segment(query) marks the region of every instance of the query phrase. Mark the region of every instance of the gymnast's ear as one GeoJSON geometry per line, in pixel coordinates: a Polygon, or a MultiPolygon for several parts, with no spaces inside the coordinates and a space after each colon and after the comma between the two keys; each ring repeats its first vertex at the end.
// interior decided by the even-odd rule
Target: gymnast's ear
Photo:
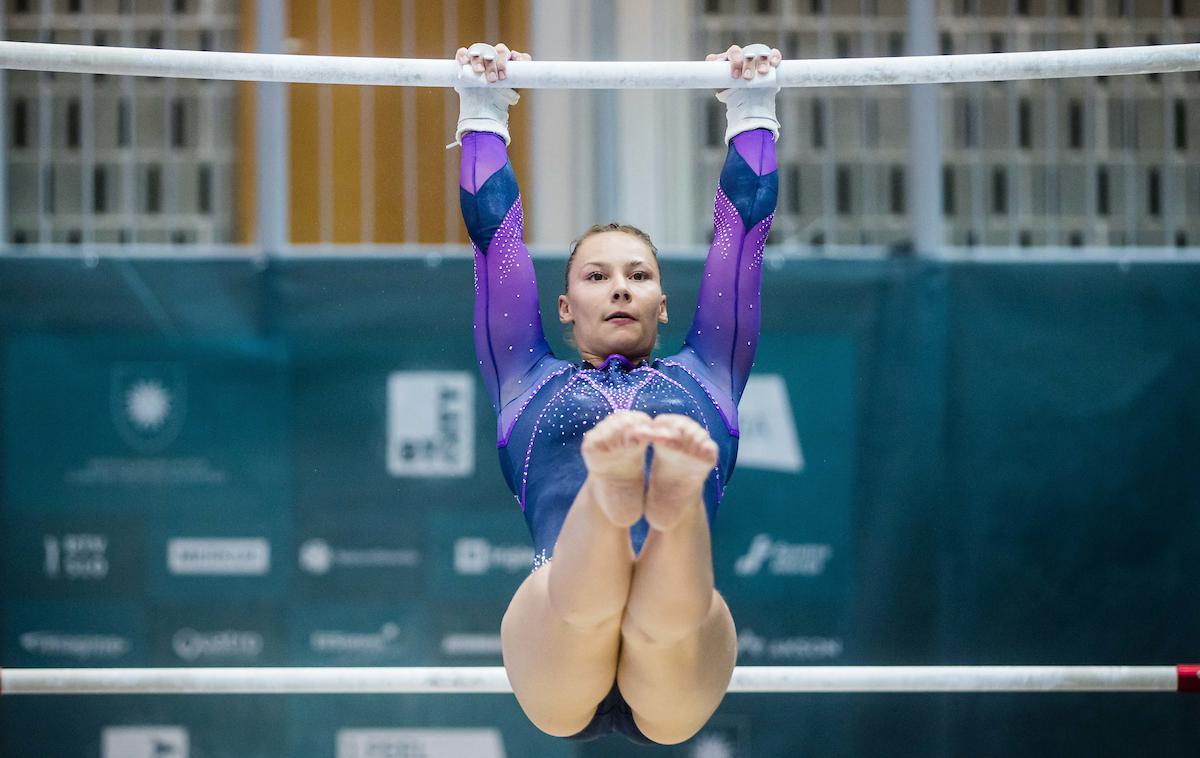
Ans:
{"type": "Polygon", "coordinates": [[[560,294],[558,297],[558,312],[560,324],[572,324],[574,320],[571,314],[569,302],[565,294],[560,294]]]}
{"type": "Polygon", "coordinates": [[[667,297],[664,293],[661,297],[660,306],[658,316],[658,322],[664,324],[668,323],[667,301],[667,297]]]}

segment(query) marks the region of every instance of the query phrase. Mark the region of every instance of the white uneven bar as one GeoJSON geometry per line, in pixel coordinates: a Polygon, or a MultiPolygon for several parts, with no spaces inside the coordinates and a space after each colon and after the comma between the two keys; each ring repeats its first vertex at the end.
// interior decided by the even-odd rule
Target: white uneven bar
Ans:
{"type": "MultiPolygon", "coordinates": [[[[216,668],[0,669],[0,694],[286,694],[505,693],[512,692],[503,667],[372,668],[216,668]]],[[[1109,666],[785,667],[737,667],[728,691],[733,693],[998,692],[1176,692],[1179,684],[1175,666],[1109,666]]]]}
{"type": "MultiPolygon", "coordinates": [[[[0,68],[27,70],[163,77],[309,83],[435,87],[451,87],[461,83],[484,85],[484,81],[449,59],[402,59],[268,54],[128,48],[0,41],[0,68]]],[[[1163,73],[1200,70],[1200,43],[1077,50],[880,58],[856,58],[783,61],[777,71],[748,83],[736,80],[733,86],[815,87],[967,82],[1163,73]]],[[[717,62],[532,62],[509,62],[507,84],[520,89],[715,89],[731,86],[728,64],[717,62]]]]}

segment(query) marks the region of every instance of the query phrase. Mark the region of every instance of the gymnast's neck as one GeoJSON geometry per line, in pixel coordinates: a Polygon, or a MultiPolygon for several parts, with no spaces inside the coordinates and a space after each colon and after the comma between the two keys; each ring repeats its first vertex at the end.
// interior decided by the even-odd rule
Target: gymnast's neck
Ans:
{"type": "Polygon", "coordinates": [[[649,362],[650,358],[649,354],[633,356],[627,356],[623,354],[604,354],[594,353],[580,348],[579,352],[581,360],[585,363],[595,368],[599,368],[605,365],[606,362],[614,359],[624,364],[628,368],[633,368],[649,362]]]}

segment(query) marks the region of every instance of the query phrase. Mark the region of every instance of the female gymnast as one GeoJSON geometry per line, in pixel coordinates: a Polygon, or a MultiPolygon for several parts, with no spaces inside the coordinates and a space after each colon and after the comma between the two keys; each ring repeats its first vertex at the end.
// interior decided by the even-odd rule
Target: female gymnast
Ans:
{"type": "MultiPolygon", "coordinates": [[[[503,474],[523,511],[534,541],[535,567],[514,595],[501,624],[503,659],[514,693],[531,722],[550,735],[588,740],[615,731],[640,744],[678,744],[700,731],[724,697],[736,661],[736,632],[728,607],[714,587],[710,531],[718,502],[734,468],[738,440],[737,405],[750,372],[758,335],[761,259],[777,196],[775,88],[731,88],[716,94],[727,105],[727,156],[716,191],[713,243],[707,257],[694,319],[681,352],[667,358],[652,357],[659,326],[668,315],[655,248],[644,231],[622,224],[594,225],[572,244],[557,316],[571,326],[580,362],[555,358],[544,337],[532,262],[524,243],[522,205],[508,155],[507,109],[519,96],[504,85],[507,61],[532,59],[503,45],[460,48],[455,58],[489,83],[484,87],[460,87],[460,114],[455,141],[461,145],[460,206],[475,253],[474,339],[480,371],[498,415],[498,446],[503,474]]],[[[706,56],[706,60],[728,60],[732,78],[752,79],[780,63],[780,51],[755,45],[706,56]]]]}

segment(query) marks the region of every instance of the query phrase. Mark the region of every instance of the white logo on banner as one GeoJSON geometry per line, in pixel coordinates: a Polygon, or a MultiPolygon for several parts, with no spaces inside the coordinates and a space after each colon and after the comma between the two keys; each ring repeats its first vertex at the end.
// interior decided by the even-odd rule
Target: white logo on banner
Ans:
{"type": "Polygon", "coordinates": [[[759,635],[752,629],[738,629],[737,644],[739,656],[751,656],[773,660],[796,661],[829,660],[842,656],[844,647],[841,639],[818,637],[795,637],[767,638],[759,635]]]}
{"type": "Polygon", "coordinates": [[[83,660],[120,658],[129,652],[132,646],[130,640],[124,637],[113,635],[87,634],[76,634],[47,631],[34,631],[21,634],[19,640],[22,650],[37,655],[70,657],[83,660]]]}
{"type": "Polygon", "coordinates": [[[170,445],[177,437],[182,426],[186,408],[187,387],[185,374],[181,365],[172,363],[122,363],[113,365],[110,372],[110,409],[117,432],[128,445],[143,453],[158,452],[170,445]]]}
{"type": "Polygon", "coordinates": [[[530,570],[534,563],[533,548],[521,545],[494,545],[484,538],[464,537],[456,540],[454,544],[454,572],[459,575],[483,575],[496,568],[508,573],[516,573],[530,570]]]}
{"type": "Polygon", "coordinates": [[[121,726],[104,728],[102,732],[102,741],[101,758],[189,758],[189,734],[183,727],[169,726],[121,726]]]}
{"type": "Polygon", "coordinates": [[[190,662],[205,658],[228,658],[255,659],[261,654],[264,644],[262,635],[256,631],[226,630],[203,632],[188,628],[177,630],[172,639],[172,650],[182,659],[190,662]]]}
{"type": "Polygon", "coordinates": [[[268,574],[270,566],[270,544],[265,538],[173,538],[168,541],[167,559],[169,572],[176,575],[204,575],[215,576],[222,575],[255,576],[268,574]]]}
{"type": "Polygon", "coordinates": [[[108,541],[106,536],[101,534],[66,534],[61,536],[43,535],[44,561],[44,571],[47,578],[56,579],[62,577],[71,580],[101,580],[107,577],[109,569],[107,554],[108,541]]]}
{"type": "Polygon", "coordinates": [[[505,758],[505,751],[499,730],[483,728],[444,728],[440,729],[342,729],[337,732],[336,758],[417,758],[461,758],[466,755],[475,758],[505,758]]]}
{"type": "Polygon", "coordinates": [[[770,534],[760,533],[754,537],[746,553],[735,561],[735,573],[739,576],[754,576],[759,574],[765,563],[769,565],[769,574],[781,576],[801,576],[812,577],[822,574],[833,553],[832,546],[827,544],[795,544],[773,539],[770,534]]]}
{"type": "Polygon", "coordinates": [[[736,754],[735,747],[723,736],[719,734],[702,734],[693,739],[689,754],[690,758],[735,758],[736,754]]]}
{"type": "Polygon", "coordinates": [[[324,575],[332,568],[334,559],[332,549],[326,541],[318,539],[313,539],[305,542],[300,548],[299,563],[302,569],[311,574],[324,575]]]}
{"type": "Polygon", "coordinates": [[[379,630],[365,633],[334,630],[316,630],[309,635],[310,647],[316,653],[381,653],[399,643],[401,627],[393,622],[387,622],[381,626],[379,630]]]}
{"type": "Polygon", "coordinates": [[[474,471],[474,385],[472,375],[466,372],[394,372],[388,378],[387,443],[387,470],[391,476],[402,477],[468,476],[474,471]]]}
{"type": "Polygon", "coordinates": [[[369,548],[334,548],[324,539],[311,539],[301,545],[299,556],[299,565],[304,571],[318,576],[326,574],[335,567],[374,569],[385,568],[411,568],[420,565],[421,554],[418,550],[408,549],[373,547],[369,548]]]}
{"type": "Polygon", "coordinates": [[[476,633],[448,633],[441,640],[441,652],[448,656],[473,655],[499,655],[502,651],[501,638],[499,634],[476,633]]]}
{"type": "Polygon", "coordinates": [[[750,377],[738,407],[738,421],[740,433],[737,466],[787,472],[798,472],[803,470],[805,463],[784,378],[777,374],[755,374],[750,377]]]}

